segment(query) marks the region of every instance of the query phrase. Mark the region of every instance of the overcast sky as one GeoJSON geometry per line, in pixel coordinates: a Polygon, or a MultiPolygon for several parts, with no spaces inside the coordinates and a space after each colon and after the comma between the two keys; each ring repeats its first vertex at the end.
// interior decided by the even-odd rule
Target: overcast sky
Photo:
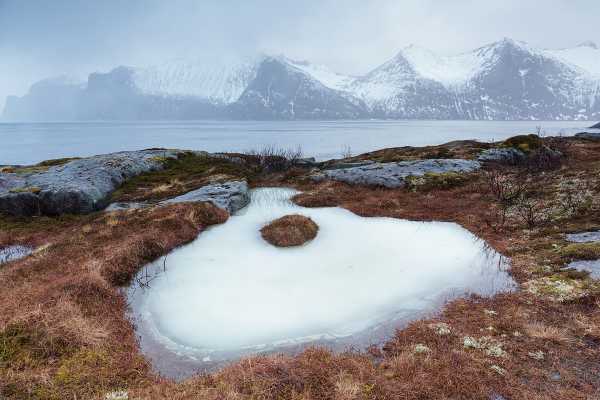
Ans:
{"type": "Polygon", "coordinates": [[[344,73],[363,73],[390,58],[403,47],[414,43],[444,54],[461,52],[507,37],[526,41],[535,46],[551,48],[571,47],[589,39],[600,43],[600,0],[264,0],[96,0],[0,0],[0,107],[8,94],[23,95],[30,84],[44,77],[68,74],[83,77],[94,70],[107,70],[118,65],[147,65],[182,56],[218,56],[226,54],[252,54],[258,52],[281,54],[297,59],[308,59],[344,73]]]}

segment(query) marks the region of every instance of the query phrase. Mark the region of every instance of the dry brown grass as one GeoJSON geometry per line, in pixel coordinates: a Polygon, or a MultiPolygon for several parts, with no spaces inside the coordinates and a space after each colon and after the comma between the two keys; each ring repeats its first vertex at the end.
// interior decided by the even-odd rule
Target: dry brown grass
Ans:
{"type": "Polygon", "coordinates": [[[301,245],[315,238],[319,229],[316,223],[311,218],[301,215],[295,214],[293,215],[287,215],[277,219],[264,226],[260,231],[264,240],[273,245],[280,247],[289,247],[301,245]]]}
{"type": "MultiPolygon", "coordinates": [[[[5,288],[0,293],[0,398],[39,398],[58,399],[78,397],[91,398],[102,392],[128,386],[147,378],[148,368],[146,362],[138,353],[136,340],[131,326],[124,316],[126,303],[117,286],[126,284],[143,264],[195,238],[205,226],[224,222],[228,216],[226,212],[207,203],[178,205],[73,218],[70,223],[63,223],[61,232],[46,238],[51,243],[45,250],[22,260],[14,262],[0,269],[0,280],[5,288]]],[[[35,242],[40,225],[37,220],[26,222],[14,220],[5,223],[20,224],[19,239],[25,242],[35,242]]]]}
{"type": "MultiPolygon", "coordinates": [[[[594,292],[583,298],[562,303],[521,291],[488,298],[471,297],[450,302],[437,317],[412,323],[397,332],[383,347],[373,346],[367,351],[336,354],[314,347],[295,356],[287,355],[262,356],[241,360],[213,374],[198,376],[179,383],[155,376],[137,348],[133,327],[124,317],[126,302],[115,285],[125,282],[148,260],[194,238],[206,224],[222,222],[226,216],[211,207],[187,204],[160,209],[136,210],[105,215],[24,220],[0,220],[0,244],[51,245],[31,257],[0,268],[0,399],[44,399],[103,398],[106,392],[126,388],[131,399],[305,399],[317,400],[378,399],[486,399],[499,395],[507,399],[595,399],[600,390],[600,296],[594,292]],[[479,348],[464,348],[465,336],[498,344],[505,354],[497,357],[479,348]],[[440,335],[436,323],[446,323],[451,332],[440,335]],[[430,351],[416,354],[414,350],[417,343],[426,346],[430,351]]],[[[499,230],[485,222],[494,215],[494,200],[482,187],[483,177],[475,175],[472,181],[458,187],[421,192],[353,187],[337,183],[305,184],[297,202],[307,206],[342,206],[360,215],[457,222],[484,239],[502,253],[512,257],[512,274],[518,283],[555,274],[565,261],[559,250],[565,246],[564,233],[600,227],[600,212],[592,208],[532,230],[514,218],[499,230]]],[[[577,141],[569,148],[571,166],[537,175],[540,197],[556,196],[557,184],[567,178],[585,179],[596,196],[599,191],[600,143],[577,141]]],[[[391,158],[421,151],[387,152],[391,158]]],[[[447,150],[459,154],[462,148],[454,146],[447,150]]],[[[268,184],[288,184],[274,179],[268,184]]]]}

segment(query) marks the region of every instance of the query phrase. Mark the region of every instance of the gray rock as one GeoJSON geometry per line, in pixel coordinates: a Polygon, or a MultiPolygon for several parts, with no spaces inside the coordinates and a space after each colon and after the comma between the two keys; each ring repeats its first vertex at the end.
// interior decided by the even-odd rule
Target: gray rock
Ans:
{"type": "Polygon", "coordinates": [[[32,253],[33,249],[29,247],[18,245],[13,245],[15,246],[10,246],[0,249],[0,265],[26,257],[32,253]]]}
{"type": "Polygon", "coordinates": [[[422,176],[427,173],[468,172],[472,172],[480,168],[481,164],[476,161],[460,159],[432,159],[428,160],[406,161],[390,163],[376,163],[360,166],[340,169],[324,170],[312,176],[313,180],[320,181],[330,179],[351,184],[383,186],[389,188],[394,188],[403,187],[406,183],[406,177],[411,176],[422,176]]]}
{"type": "Polygon", "coordinates": [[[567,241],[577,243],[581,243],[600,242],[600,230],[595,231],[583,232],[568,234],[566,236],[567,241]]]}
{"type": "Polygon", "coordinates": [[[598,123],[596,124],[589,128],[594,129],[600,129],[600,123],[598,123]]]}
{"type": "Polygon", "coordinates": [[[216,206],[225,209],[231,214],[246,206],[250,201],[247,182],[243,181],[231,181],[226,183],[208,185],[192,191],[180,196],[158,203],[161,205],[188,202],[201,202],[205,201],[213,203],[216,206]]]}
{"type": "Polygon", "coordinates": [[[583,132],[575,134],[575,137],[580,138],[594,140],[600,140],[600,132],[583,132]]]}
{"type": "Polygon", "coordinates": [[[107,205],[113,191],[128,179],[145,172],[162,169],[164,158],[175,158],[180,152],[176,150],[142,150],[114,153],[75,160],[59,166],[53,166],[45,171],[25,174],[15,173],[0,173],[0,212],[18,216],[43,215],[58,215],[66,213],[78,214],[91,212],[102,209],[107,205]]]}
{"type": "Polygon", "coordinates": [[[525,159],[526,155],[521,151],[517,149],[513,148],[491,148],[483,151],[478,157],[478,161],[483,162],[492,162],[513,163],[517,162],[521,160],[525,159]]]}

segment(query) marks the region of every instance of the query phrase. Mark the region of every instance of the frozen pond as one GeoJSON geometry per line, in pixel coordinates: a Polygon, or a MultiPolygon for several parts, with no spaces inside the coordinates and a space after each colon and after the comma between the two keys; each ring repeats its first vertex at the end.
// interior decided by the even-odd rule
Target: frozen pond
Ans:
{"type": "Polygon", "coordinates": [[[184,377],[196,371],[209,370],[247,354],[271,351],[295,351],[308,344],[326,345],[336,349],[363,348],[370,344],[383,342],[398,326],[437,310],[444,301],[469,293],[488,295],[513,289],[514,285],[506,271],[508,265],[503,258],[466,230],[454,223],[416,222],[387,218],[363,218],[341,208],[302,208],[291,203],[294,190],[264,188],[253,191],[251,204],[222,225],[213,227],[200,235],[193,243],[178,249],[142,270],[128,292],[132,318],[136,324],[142,350],[152,361],[158,372],[171,377],[184,377]],[[314,241],[296,248],[275,248],[262,239],[259,229],[272,220],[292,212],[309,216],[321,227],[314,241]]]}

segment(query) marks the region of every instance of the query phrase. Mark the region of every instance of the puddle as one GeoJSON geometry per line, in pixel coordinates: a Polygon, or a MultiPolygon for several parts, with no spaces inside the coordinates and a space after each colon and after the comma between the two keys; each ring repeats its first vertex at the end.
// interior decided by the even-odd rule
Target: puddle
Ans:
{"type": "Polygon", "coordinates": [[[17,245],[13,245],[15,246],[10,246],[0,249],[0,265],[23,258],[31,254],[33,250],[32,248],[25,246],[17,245]]]}
{"type": "Polygon", "coordinates": [[[567,241],[578,243],[588,243],[593,242],[600,241],[600,230],[597,231],[581,232],[580,233],[568,234],[566,236],[567,241]]]}
{"type": "Polygon", "coordinates": [[[595,279],[600,279],[600,260],[583,260],[579,261],[573,261],[567,265],[566,269],[574,269],[578,271],[585,271],[590,273],[590,278],[595,279]]]}
{"type": "Polygon", "coordinates": [[[399,326],[437,311],[445,301],[470,293],[488,295],[514,289],[514,283],[507,273],[508,261],[458,224],[435,222],[417,222],[387,218],[363,218],[341,208],[302,208],[289,201],[296,192],[292,190],[263,188],[252,191],[252,203],[237,213],[225,224],[213,227],[203,233],[193,242],[150,264],[139,273],[129,290],[130,316],[136,325],[142,351],[148,356],[157,372],[169,377],[183,378],[197,372],[209,371],[246,355],[264,352],[295,352],[308,345],[323,345],[338,351],[353,348],[363,349],[369,345],[383,343],[399,326]],[[320,227],[317,237],[303,246],[285,249],[273,247],[262,239],[259,231],[262,226],[274,219],[290,213],[298,213],[311,217],[320,227]]]}

